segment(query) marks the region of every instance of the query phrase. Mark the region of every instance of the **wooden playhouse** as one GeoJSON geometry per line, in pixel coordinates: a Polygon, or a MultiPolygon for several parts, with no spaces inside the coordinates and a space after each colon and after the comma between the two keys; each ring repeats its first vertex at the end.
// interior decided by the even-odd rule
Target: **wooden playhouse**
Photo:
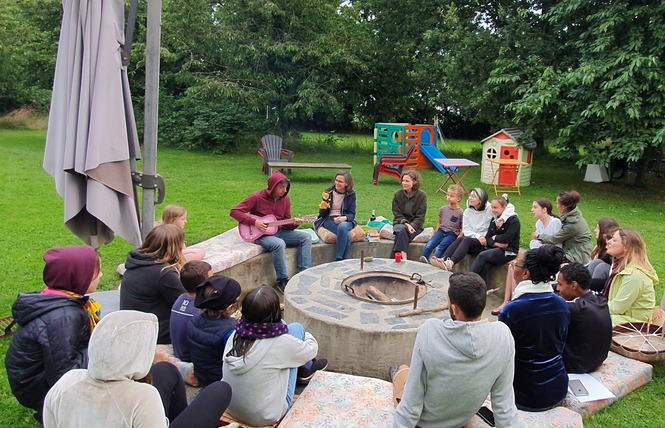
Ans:
{"type": "Polygon", "coordinates": [[[524,132],[517,128],[504,128],[482,140],[483,152],[481,168],[481,182],[494,186],[495,193],[504,192],[516,192],[520,194],[520,186],[530,186],[533,155],[532,151],[536,144],[533,140],[526,142],[520,140],[524,132]]]}

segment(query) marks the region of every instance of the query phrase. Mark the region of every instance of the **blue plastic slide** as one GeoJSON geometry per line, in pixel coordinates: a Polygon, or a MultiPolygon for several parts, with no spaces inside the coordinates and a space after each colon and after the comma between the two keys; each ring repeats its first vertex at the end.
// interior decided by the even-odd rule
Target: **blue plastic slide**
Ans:
{"type": "Polygon", "coordinates": [[[442,165],[435,161],[435,159],[445,159],[446,157],[436,146],[430,145],[421,145],[420,150],[432,164],[435,167],[442,173],[447,174],[445,170],[442,165]]]}

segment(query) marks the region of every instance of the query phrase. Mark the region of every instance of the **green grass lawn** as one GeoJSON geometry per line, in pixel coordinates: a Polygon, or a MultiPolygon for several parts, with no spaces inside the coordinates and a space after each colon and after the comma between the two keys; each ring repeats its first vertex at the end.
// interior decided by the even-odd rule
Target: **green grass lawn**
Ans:
{"type": "MultiPolygon", "coordinates": [[[[41,168],[45,136],[45,131],[0,130],[0,219],[0,238],[3,244],[0,259],[0,316],[9,315],[17,293],[42,288],[43,252],[51,247],[81,243],[63,226],[63,201],[56,193],[53,179],[41,168]]],[[[166,180],[166,200],[156,209],[159,216],[165,204],[174,203],[188,208],[189,221],[185,230],[189,244],[203,241],[236,225],[228,214],[229,210],[249,193],[265,187],[266,177],[261,172],[261,161],[256,153],[217,155],[159,148],[157,171],[166,180]]],[[[531,186],[522,188],[522,195],[510,194],[522,221],[522,243],[527,244],[534,222],[529,208],[536,197],[547,197],[553,201],[560,190],[576,189],[583,195],[580,207],[592,229],[599,217],[616,217],[621,224],[638,230],[646,240],[651,261],[661,277],[665,276],[665,241],[661,238],[665,219],[665,186],[662,178],[648,177],[650,188],[645,190],[628,187],[622,182],[595,184],[582,182],[584,172],[576,169],[572,163],[535,154],[531,186]]],[[[382,175],[377,186],[372,186],[372,136],[336,135],[306,133],[302,141],[293,144],[302,149],[295,154],[298,162],[345,162],[351,164],[358,195],[357,218],[362,222],[369,219],[371,210],[390,219],[392,193],[400,187],[396,179],[382,175]]],[[[661,409],[665,408],[665,371],[662,365],[656,365],[653,382],[584,422],[591,427],[665,426],[665,417],[661,409]]],[[[290,175],[293,214],[317,213],[321,191],[330,184],[334,170],[296,170],[290,175]]],[[[37,427],[30,414],[17,403],[10,391],[4,370],[0,370],[0,426],[37,427]]],[[[114,270],[132,247],[119,238],[99,250],[103,260],[103,276],[100,289],[114,289],[121,280],[114,270]]],[[[435,225],[438,209],[444,202],[443,194],[435,192],[445,178],[437,170],[423,170],[424,189],[429,195],[428,227],[435,225]]],[[[469,157],[479,162],[480,143],[448,140],[442,151],[452,157],[469,157]]],[[[467,187],[489,187],[480,183],[480,168],[474,168],[464,181],[467,187]]],[[[0,353],[4,358],[10,339],[0,340],[0,353]]],[[[656,292],[659,300],[664,290],[661,283],[656,292]]]]}

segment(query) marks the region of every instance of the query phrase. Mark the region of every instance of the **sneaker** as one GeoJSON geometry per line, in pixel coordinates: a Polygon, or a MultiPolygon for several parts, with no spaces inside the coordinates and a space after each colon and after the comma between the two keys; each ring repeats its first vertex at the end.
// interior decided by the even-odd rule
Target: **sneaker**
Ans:
{"type": "Polygon", "coordinates": [[[288,282],[288,278],[283,278],[285,279],[278,279],[275,285],[275,286],[280,293],[283,294],[284,294],[285,289],[288,282]]]}
{"type": "Polygon", "coordinates": [[[420,256],[419,261],[423,263],[429,264],[429,262],[427,258],[423,256],[420,256]]]}
{"type": "Polygon", "coordinates": [[[317,371],[322,371],[326,369],[328,365],[327,359],[312,359],[312,365],[309,369],[302,367],[298,367],[297,382],[302,385],[307,385],[313,376],[317,371]]]}
{"type": "Polygon", "coordinates": [[[452,272],[452,269],[454,265],[454,262],[450,259],[449,258],[444,261],[445,269],[450,272],[452,272]]]}

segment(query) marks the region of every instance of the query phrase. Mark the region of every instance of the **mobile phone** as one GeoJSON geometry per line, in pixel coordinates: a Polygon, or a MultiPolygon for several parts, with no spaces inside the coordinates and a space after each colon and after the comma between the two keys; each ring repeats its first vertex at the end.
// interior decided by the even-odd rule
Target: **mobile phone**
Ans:
{"type": "Polygon", "coordinates": [[[572,392],[576,397],[587,396],[589,395],[588,391],[584,386],[580,379],[572,379],[570,380],[569,381],[569,387],[572,392]]]}
{"type": "Polygon", "coordinates": [[[495,427],[495,421],[493,413],[487,406],[483,406],[477,411],[477,415],[486,423],[491,427],[495,427]]]}

